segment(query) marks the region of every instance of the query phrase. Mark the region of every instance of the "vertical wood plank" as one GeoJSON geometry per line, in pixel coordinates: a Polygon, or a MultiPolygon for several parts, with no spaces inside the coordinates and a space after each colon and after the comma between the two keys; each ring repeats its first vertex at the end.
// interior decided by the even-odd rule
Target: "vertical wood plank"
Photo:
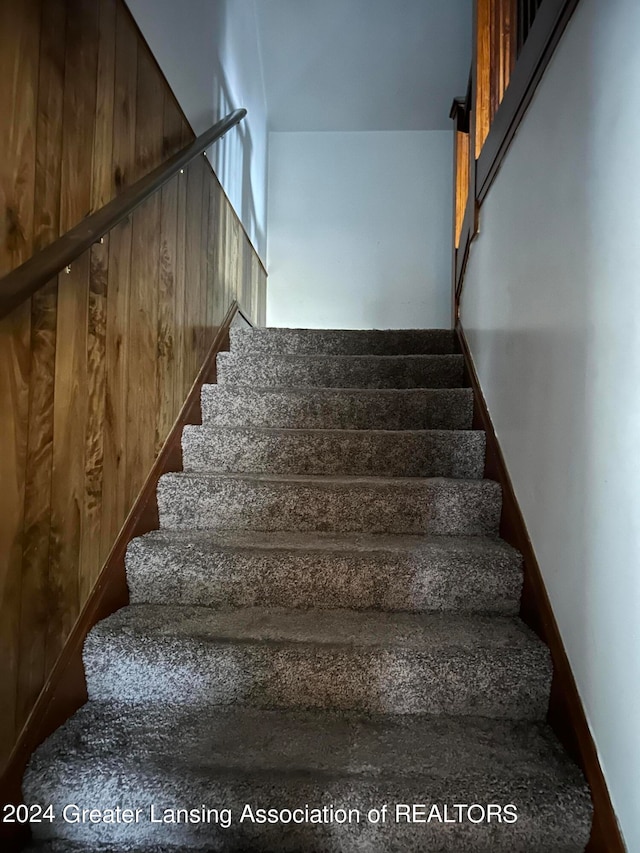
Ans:
{"type": "Polygon", "coordinates": [[[235,285],[231,275],[230,254],[229,249],[231,242],[231,214],[229,206],[227,205],[221,186],[219,190],[221,196],[223,208],[220,249],[224,299],[227,303],[237,297],[235,285]]]}
{"type": "Polygon", "coordinates": [[[231,288],[232,298],[236,298],[242,306],[242,285],[240,275],[240,259],[239,257],[241,249],[239,238],[239,227],[236,219],[230,209],[227,211],[227,242],[225,256],[225,264],[229,281],[231,288]]]}
{"type": "Polygon", "coordinates": [[[60,225],[62,234],[69,230],[91,211],[91,181],[96,105],[98,38],[97,6],[94,0],[67,0],[67,25],[65,49],[65,72],[63,118],[63,149],[62,153],[60,225]]]}
{"type": "Polygon", "coordinates": [[[40,44],[40,67],[38,85],[38,102],[34,218],[34,250],[38,250],[54,241],[60,235],[60,207],[65,54],[66,19],[66,5],[64,0],[53,0],[42,4],[42,28],[40,44]]]}
{"type": "Polygon", "coordinates": [[[112,197],[113,189],[112,169],[115,96],[116,26],[116,0],[97,0],[99,7],[99,38],[97,64],[97,79],[95,125],[92,169],[91,212],[101,209],[112,197]]]}
{"type": "MultiPolygon", "coordinates": [[[[27,421],[27,443],[25,464],[24,531],[21,577],[19,656],[16,715],[18,729],[23,724],[44,681],[46,669],[46,645],[49,599],[49,555],[53,429],[53,402],[57,301],[57,281],[53,280],[31,298],[29,410],[27,421]]],[[[51,243],[59,234],[60,190],[66,15],[64,0],[53,0],[42,5],[39,50],[34,196],[34,231],[33,252],[51,243]]]]}
{"type": "Polygon", "coordinates": [[[25,470],[25,499],[24,540],[20,618],[20,664],[18,684],[18,724],[24,723],[46,676],[46,641],[50,602],[49,579],[49,553],[51,518],[51,499],[57,307],[57,279],[33,295],[31,302],[31,334],[30,338],[31,366],[29,396],[28,437],[25,470]]]}
{"type": "MultiPolygon", "coordinates": [[[[101,562],[106,559],[128,510],[127,479],[127,417],[128,383],[132,225],[131,218],[126,218],[109,233],[109,249],[107,295],[107,313],[105,339],[105,429],[103,449],[102,511],[101,526],[101,562]]],[[[114,94],[111,180],[111,196],[115,195],[132,182],[135,173],[137,69],[138,62],[137,35],[127,8],[119,1],[116,6],[114,94]]]]}
{"type": "MultiPolygon", "coordinates": [[[[18,689],[24,516],[25,472],[28,439],[29,374],[30,370],[30,305],[28,301],[0,322],[0,481],[3,485],[0,494],[0,668],[0,760],[5,760],[12,746],[19,726],[18,689]]],[[[24,3],[1,3],[0,11],[0,152],[0,276],[19,265],[31,255],[33,244],[33,215],[34,209],[37,91],[41,21],[41,0],[28,0],[24,3]]]]}
{"type": "Polygon", "coordinates": [[[159,264],[159,200],[153,197],[133,213],[130,291],[129,357],[128,364],[126,492],[128,509],[139,492],[141,472],[149,470],[155,457],[157,366],[157,324],[158,312],[157,295],[159,264]]]}
{"type": "Polygon", "coordinates": [[[161,197],[160,230],[160,264],[158,290],[157,378],[156,396],[158,408],[157,413],[155,443],[157,453],[161,449],[175,418],[176,395],[175,370],[176,304],[176,256],[178,201],[178,179],[174,178],[171,182],[163,187],[161,197]]]}
{"type": "Polygon", "coordinates": [[[456,170],[455,225],[455,249],[459,248],[462,227],[466,210],[469,192],[469,146],[470,138],[469,134],[461,131],[456,131],[456,170]]]}
{"type": "Polygon", "coordinates": [[[170,91],[165,88],[164,95],[164,109],[163,113],[164,121],[163,137],[162,142],[162,157],[163,161],[169,158],[176,153],[190,141],[187,137],[186,133],[183,137],[183,119],[182,114],[177,106],[174,98],[170,91]]]}
{"type": "Polygon", "coordinates": [[[214,274],[216,285],[215,297],[216,309],[223,317],[224,307],[227,302],[224,268],[225,230],[225,207],[220,188],[217,181],[212,179],[212,189],[215,201],[215,214],[216,218],[213,236],[214,242],[214,274]]]}
{"type": "Polygon", "coordinates": [[[138,55],[137,46],[137,35],[128,11],[122,2],[117,4],[116,13],[115,80],[114,102],[112,185],[111,194],[113,198],[124,188],[132,183],[135,175],[135,151],[137,68],[138,55]]]}
{"type": "Polygon", "coordinates": [[[0,2],[0,114],[2,118],[0,125],[0,251],[0,276],[19,265],[31,255],[33,242],[33,210],[35,167],[35,141],[40,25],[41,21],[40,0],[26,0],[20,3],[0,2]]]}
{"type": "MultiPolygon", "coordinates": [[[[155,458],[157,406],[158,291],[160,234],[160,196],[156,193],[133,213],[130,297],[129,371],[128,375],[129,391],[127,406],[127,501],[131,506],[155,458]]],[[[138,74],[136,104],[136,172],[138,176],[152,169],[161,156],[163,129],[163,97],[153,63],[145,47],[141,46],[138,55],[138,74]]]]}
{"type": "Polygon", "coordinates": [[[496,60],[498,56],[499,37],[500,27],[500,0],[491,0],[490,7],[490,30],[489,34],[490,44],[490,120],[492,123],[499,103],[498,99],[500,71],[499,64],[496,60]]]}
{"type": "Polygon", "coordinates": [[[135,176],[136,180],[158,166],[162,160],[164,120],[164,93],[161,79],[157,74],[154,60],[145,44],[138,43],[138,65],[136,99],[135,164],[135,176]]]}
{"type": "MultiPolygon", "coordinates": [[[[81,551],[80,600],[85,601],[106,557],[104,540],[105,532],[104,516],[105,460],[113,461],[113,443],[107,452],[108,434],[107,401],[108,330],[110,234],[91,249],[89,263],[88,326],[87,341],[87,423],[85,443],[85,480],[81,551]]],[[[119,78],[121,99],[118,125],[116,122],[116,55],[117,7],[116,0],[97,0],[98,28],[97,79],[91,191],[91,210],[98,210],[112,198],[114,191],[113,165],[114,145],[114,130],[120,131],[127,117],[123,117],[122,103],[129,90],[126,79],[119,78]]],[[[113,497],[113,479],[106,478],[109,497],[113,497]]],[[[108,502],[109,512],[114,504],[108,502]]],[[[125,62],[125,71],[131,67],[125,62]]],[[[132,74],[131,87],[135,84],[132,74]]]]}
{"type": "MultiPolygon", "coordinates": [[[[186,276],[187,190],[188,176],[187,171],[177,176],[177,221],[174,306],[175,320],[174,345],[176,354],[174,384],[174,394],[178,410],[186,398],[187,390],[186,386],[187,368],[185,355],[186,345],[186,303],[187,299],[186,276]]],[[[185,129],[183,127],[183,143],[186,139],[185,129]]]]}
{"type": "Polygon", "coordinates": [[[132,233],[131,221],[127,219],[117,225],[109,234],[109,247],[105,349],[105,413],[103,459],[101,540],[101,563],[106,559],[126,515],[127,509],[126,483],[128,370],[129,304],[132,233]]]}
{"type": "Polygon", "coordinates": [[[260,303],[259,326],[266,326],[267,322],[267,315],[266,311],[267,299],[267,274],[259,263],[258,265],[260,303]]]}
{"type": "Polygon", "coordinates": [[[243,297],[243,303],[246,305],[252,319],[255,319],[255,307],[253,295],[251,290],[250,253],[251,251],[249,242],[245,237],[244,233],[240,226],[241,254],[241,265],[240,274],[242,283],[243,297]]]}
{"type": "Polygon", "coordinates": [[[97,577],[101,564],[101,526],[104,454],[104,433],[106,402],[106,324],[108,285],[108,260],[109,256],[108,237],[104,242],[93,246],[89,254],[89,282],[88,305],[87,356],[87,419],[85,445],[85,475],[80,558],[80,603],[84,603],[97,577]]]}
{"type": "Polygon", "coordinates": [[[2,448],[0,455],[0,512],[2,516],[0,527],[0,658],[2,669],[2,678],[0,682],[0,760],[6,759],[14,741],[17,730],[17,683],[19,660],[19,646],[21,583],[21,568],[23,545],[23,517],[27,436],[25,426],[28,415],[29,393],[29,349],[30,305],[25,303],[0,322],[0,440],[2,448]]]}
{"type": "MultiPolygon", "coordinates": [[[[236,298],[235,285],[231,278],[230,271],[228,248],[230,244],[230,211],[223,198],[222,206],[223,210],[221,221],[220,247],[221,267],[221,279],[223,283],[223,291],[225,301],[230,301],[236,298]]],[[[218,189],[222,198],[222,188],[218,189]]]]}
{"type": "MultiPolygon", "coordinates": [[[[89,252],[73,262],[70,273],[58,276],[58,300],[53,418],[52,502],[50,550],[51,616],[48,628],[46,656],[48,667],[54,663],[78,614],[80,605],[80,579],[83,572],[80,563],[85,482],[85,436],[87,412],[87,327],[89,268],[89,252]]],[[[98,33],[97,7],[94,0],[67,0],[60,207],[60,229],[63,234],[80,221],[91,209],[91,180],[96,104],[98,33]]]]}
{"type": "Polygon", "coordinates": [[[208,325],[214,336],[221,318],[220,293],[219,280],[217,276],[217,268],[218,264],[216,255],[217,251],[218,209],[218,196],[216,183],[207,169],[206,182],[208,187],[209,205],[207,252],[209,279],[207,298],[207,319],[208,325]]]}
{"type": "MultiPolygon", "coordinates": [[[[177,293],[178,198],[180,178],[178,174],[161,190],[160,261],[158,318],[158,385],[157,389],[158,411],[156,433],[156,452],[160,450],[172,426],[182,401],[178,399],[180,392],[176,378],[176,350],[177,328],[176,303],[177,293]]],[[[182,118],[170,93],[165,92],[163,110],[163,156],[168,157],[182,147],[182,118]]]]}
{"type": "Polygon", "coordinates": [[[257,325],[263,325],[261,314],[261,302],[260,279],[260,275],[259,266],[255,252],[251,251],[250,255],[251,275],[251,291],[254,299],[255,307],[255,315],[254,320],[257,325]]]}
{"type": "Polygon", "coordinates": [[[198,333],[200,302],[201,265],[200,259],[202,202],[201,172],[198,168],[200,162],[191,163],[186,171],[187,179],[186,249],[185,268],[186,287],[185,318],[185,389],[189,388],[194,380],[197,369],[198,333]]]}
{"type": "Polygon", "coordinates": [[[85,442],[87,407],[87,327],[89,256],[86,252],[72,266],[69,274],[62,273],[58,278],[58,299],[55,370],[53,448],[52,466],[50,564],[50,605],[46,655],[48,669],[54,664],[79,612],[79,565],[85,480],[85,442]]]}
{"type": "MultiPolygon", "coordinates": [[[[200,256],[201,263],[200,312],[198,326],[198,363],[202,363],[210,344],[213,339],[211,332],[208,314],[209,286],[210,279],[209,268],[209,254],[208,250],[209,242],[210,192],[210,184],[209,165],[204,155],[199,162],[202,198],[200,256]]],[[[196,364],[196,373],[199,368],[196,364]]]]}
{"type": "Polygon", "coordinates": [[[474,142],[475,158],[479,156],[489,131],[491,115],[491,41],[490,37],[491,25],[491,10],[492,0],[476,0],[476,58],[475,79],[476,83],[475,104],[475,138],[474,142]]]}

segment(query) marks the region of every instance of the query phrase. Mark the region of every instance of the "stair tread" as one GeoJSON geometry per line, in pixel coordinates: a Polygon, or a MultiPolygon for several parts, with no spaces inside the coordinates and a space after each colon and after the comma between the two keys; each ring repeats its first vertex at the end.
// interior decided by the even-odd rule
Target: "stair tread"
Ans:
{"type": "Polygon", "coordinates": [[[480,487],[490,485],[491,489],[499,490],[499,483],[489,479],[456,479],[448,477],[406,477],[366,475],[345,475],[287,474],[252,472],[231,472],[181,471],[164,474],[161,479],[191,479],[195,478],[282,483],[304,483],[319,487],[339,485],[352,486],[360,484],[364,485],[408,489],[418,489],[427,484],[443,483],[453,487],[476,486],[480,487]]]}
{"type": "Polygon", "coordinates": [[[412,347],[416,348],[433,345],[447,346],[453,352],[458,345],[456,333],[449,328],[409,329],[314,329],[271,327],[238,329],[231,329],[230,338],[232,349],[239,346],[260,347],[261,350],[273,346],[283,346],[295,347],[296,352],[302,351],[305,347],[316,349],[337,347],[346,348],[357,346],[362,347],[390,346],[395,347],[412,347]]]}
{"type": "Polygon", "coordinates": [[[336,361],[343,361],[347,363],[370,361],[379,361],[383,363],[406,361],[450,361],[463,362],[464,358],[462,354],[453,352],[447,353],[371,354],[362,353],[358,354],[326,353],[319,352],[309,353],[285,353],[281,352],[263,353],[249,353],[228,351],[219,353],[218,358],[222,357],[226,361],[250,361],[258,355],[261,362],[272,360],[284,361],[292,363],[307,362],[315,360],[323,362],[336,361]]]}
{"type": "Polygon", "coordinates": [[[371,429],[328,428],[244,426],[238,425],[219,425],[205,423],[196,425],[187,425],[186,430],[202,433],[215,433],[256,434],[276,435],[281,434],[303,434],[317,435],[324,438],[330,436],[356,438],[364,440],[369,436],[379,436],[385,439],[393,437],[400,439],[405,436],[410,438],[436,436],[440,437],[472,438],[484,434],[484,430],[461,429],[371,429]]]}
{"type": "Polygon", "coordinates": [[[294,386],[346,388],[357,387],[363,388],[444,387],[458,387],[464,384],[464,356],[455,353],[422,355],[366,355],[298,354],[249,352],[224,352],[217,355],[217,381],[222,385],[252,386],[256,385],[273,387],[294,386]]]}
{"type": "Polygon", "coordinates": [[[490,480],[443,477],[383,477],[360,474],[346,475],[257,473],[218,473],[206,470],[165,474],[159,479],[158,502],[161,527],[190,529],[225,528],[304,531],[381,532],[481,535],[497,533],[501,502],[500,484],[490,480]]]}
{"type": "Polygon", "coordinates": [[[222,358],[226,362],[250,362],[259,357],[260,362],[271,361],[281,361],[293,364],[303,363],[312,361],[329,362],[337,362],[342,361],[346,364],[354,364],[358,362],[378,362],[385,364],[403,362],[440,361],[444,362],[453,361],[462,363],[465,357],[458,352],[435,353],[410,353],[406,355],[385,355],[357,353],[353,355],[346,355],[342,353],[288,353],[284,352],[262,353],[245,353],[223,352],[218,354],[218,358],[222,358]]]}
{"type": "Polygon", "coordinates": [[[185,471],[209,471],[294,473],[312,475],[364,475],[416,477],[443,476],[454,478],[468,478],[481,477],[484,469],[485,435],[483,431],[461,430],[413,430],[397,431],[375,430],[294,429],[197,426],[186,426],[182,435],[183,463],[185,471]]]}
{"type": "Polygon", "coordinates": [[[469,429],[472,425],[473,389],[460,387],[448,388],[342,388],[302,385],[294,379],[289,386],[233,385],[204,385],[201,394],[203,418],[205,422],[244,426],[255,424],[266,426],[369,429],[372,425],[379,429],[392,428],[401,430],[407,427],[422,429],[426,427],[469,429]]]}
{"type": "Polygon", "coordinates": [[[502,555],[520,560],[519,552],[502,539],[486,536],[447,536],[441,535],[341,533],[270,531],[250,531],[218,528],[213,530],[155,530],[146,534],[137,541],[143,540],[148,544],[168,545],[175,542],[207,544],[216,549],[229,549],[299,550],[323,552],[332,551],[339,553],[388,551],[419,552],[429,551],[446,552],[472,552],[477,554],[502,555]]]}
{"type": "MultiPolygon", "coordinates": [[[[326,851],[387,850],[414,853],[428,849],[441,853],[469,849],[481,851],[577,853],[588,839],[591,814],[589,791],[580,772],[568,758],[544,723],[512,722],[469,717],[462,721],[453,717],[370,715],[309,711],[256,710],[248,708],[217,708],[205,715],[186,706],[178,709],[158,706],[123,707],[116,703],[89,702],[35,752],[24,781],[28,799],[65,804],[90,796],[92,807],[113,808],[115,793],[122,805],[197,807],[200,803],[233,809],[232,837],[210,825],[186,833],[164,827],[161,835],[142,824],[134,844],[125,827],[119,844],[99,845],[106,833],[100,826],[67,830],[91,841],[91,850],[105,851],[220,850],[239,849],[261,851],[326,851]],[[383,803],[425,803],[429,804],[480,803],[517,804],[518,821],[493,833],[490,827],[472,826],[472,837],[461,823],[444,829],[436,822],[417,827],[389,820],[381,836],[363,824],[361,836],[337,826],[274,827],[270,829],[239,825],[238,816],[245,805],[282,808],[333,805],[365,810],[383,803]],[[160,836],[164,840],[161,848],[152,845],[160,836]]],[[[54,853],[88,849],[86,845],[53,846],[54,853]]]]}
{"type": "Polygon", "coordinates": [[[133,541],[127,550],[126,566],[131,602],[190,604],[221,608],[245,607],[258,604],[272,606],[334,608],[396,612],[458,611],[462,612],[518,614],[522,580],[522,559],[519,553],[504,542],[486,537],[447,537],[443,536],[306,534],[215,530],[211,531],[162,531],[155,531],[133,541]]]}
{"type": "Polygon", "coordinates": [[[429,613],[423,614],[364,611],[299,609],[250,607],[233,610],[216,610],[194,606],[136,604],[123,608],[96,625],[89,636],[92,648],[98,639],[116,635],[121,639],[126,635],[143,635],[178,639],[182,637],[199,638],[206,642],[224,642],[310,645],[359,648],[396,648],[435,655],[444,649],[459,648],[475,652],[482,648],[489,650],[531,650],[547,657],[547,649],[535,634],[517,617],[429,613]]]}
{"type": "Polygon", "coordinates": [[[470,717],[460,718],[443,715],[372,715],[341,712],[260,709],[238,706],[205,710],[188,706],[131,705],[92,701],[83,707],[38,749],[28,771],[27,784],[31,788],[38,774],[46,772],[52,762],[74,766],[87,762],[94,774],[103,763],[122,767],[146,759],[161,768],[163,757],[175,759],[175,769],[188,767],[201,774],[237,773],[242,776],[267,774],[369,777],[390,776],[462,784],[481,795],[478,785],[485,781],[487,795],[499,784],[508,790],[515,779],[536,781],[536,785],[585,787],[582,775],[564,752],[545,723],[470,717]],[[176,742],[181,743],[179,752],[174,752],[176,742]]]}
{"type": "Polygon", "coordinates": [[[294,385],[281,386],[253,385],[249,387],[223,386],[216,384],[202,384],[203,394],[232,394],[243,397],[250,394],[265,395],[298,395],[302,394],[316,396],[347,395],[366,396],[373,395],[392,398],[401,397],[431,397],[435,395],[442,398],[452,395],[465,399],[473,396],[473,390],[469,387],[437,388],[420,387],[398,388],[337,387],[294,385]]]}

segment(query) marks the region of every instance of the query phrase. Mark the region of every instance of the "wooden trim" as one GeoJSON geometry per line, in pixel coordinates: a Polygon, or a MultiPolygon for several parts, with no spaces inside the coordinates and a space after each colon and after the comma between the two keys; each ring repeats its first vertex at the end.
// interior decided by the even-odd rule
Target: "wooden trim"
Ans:
{"type": "MultiPolygon", "coordinates": [[[[251,325],[251,321],[235,300],[229,308],[177,419],[162,448],[125,522],[95,585],[22,731],[0,780],[0,804],[22,802],[21,784],[26,764],[35,748],[88,700],[82,658],[82,650],[86,636],[95,624],[128,603],[128,593],[125,570],[126,549],[131,540],[159,527],[156,493],[158,480],[165,473],[182,470],[181,438],[184,425],[201,423],[200,396],[202,385],[216,381],[216,355],[228,348],[229,328],[238,313],[251,325]]],[[[29,828],[0,823],[0,839],[3,851],[18,850],[27,837],[29,828]]]]}
{"type": "Polygon", "coordinates": [[[479,208],[475,200],[474,195],[471,189],[467,201],[467,205],[461,231],[460,244],[454,254],[454,327],[459,319],[461,297],[464,280],[471,244],[478,231],[479,208]]]}
{"type": "Polygon", "coordinates": [[[487,446],[485,477],[498,481],[502,488],[503,501],[499,535],[523,554],[524,584],[520,616],[540,636],[550,649],[554,670],[548,716],[548,722],[567,751],[581,767],[591,789],[594,808],[594,816],[591,835],[586,853],[625,853],[625,848],[599,761],[596,749],[539,566],[481,387],[463,327],[459,322],[456,329],[464,359],[467,380],[474,393],[474,411],[473,428],[485,430],[487,446]]]}
{"type": "Polygon", "coordinates": [[[540,7],[530,32],[514,67],[507,87],[478,157],[477,170],[477,197],[480,204],[484,200],[532,99],[536,89],[568,23],[580,0],[546,0],[540,7]]]}
{"type": "Polygon", "coordinates": [[[460,241],[469,192],[469,150],[470,138],[468,132],[456,130],[455,135],[456,184],[454,219],[454,244],[457,250],[460,245],[460,241]]]}
{"type": "Polygon", "coordinates": [[[450,112],[450,117],[453,121],[453,199],[452,222],[452,286],[451,290],[452,326],[456,327],[458,308],[457,297],[458,275],[458,254],[467,252],[469,236],[464,230],[465,216],[472,192],[471,181],[473,153],[471,149],[471,95],[473,84],[473,73],[471,70],[466,96],[454,99],[450,112]],[[461,144],[461,137],[466,138],[466,144],[461,144]],[[466,163],[461,163],[461,157],[466,157],[466,163]]]}

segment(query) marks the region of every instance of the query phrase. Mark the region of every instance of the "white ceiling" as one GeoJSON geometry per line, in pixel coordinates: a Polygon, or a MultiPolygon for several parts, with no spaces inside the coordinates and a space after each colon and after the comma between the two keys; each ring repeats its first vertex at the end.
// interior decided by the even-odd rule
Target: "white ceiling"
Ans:
{"type": "Polygon", "coordinates": [[[265,80],[265,89],[270,129],[276,131],[432,130],[449,128],[449,111],[453,98],[465,93],[471,60],[471,0],[255,0],[265,80]]]}

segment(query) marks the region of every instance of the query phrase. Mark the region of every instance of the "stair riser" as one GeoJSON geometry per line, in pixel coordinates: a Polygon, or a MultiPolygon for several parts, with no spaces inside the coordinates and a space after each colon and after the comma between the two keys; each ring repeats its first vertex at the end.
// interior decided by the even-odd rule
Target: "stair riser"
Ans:
{"type": "Polygon", "coordinates": [[[217,378],[220,385],[243,385],[269,387],[385,388],[452,388],[463,386],[463,357],[459,355],[444,355],[404,357],[391,359],[379,357],[293,357],[243,356],[237,357],[229,353],[220,353],[217,357],[217,378]]]}
{"type": "Polygon", "coordinates": [[[183,604],[219,608],[260,606],[302,608],[345,608],[358,610],[463,612],[514,615],[518,613],[522,582],[519,559],[457,556],[435,551],[432,555],[417,553],[365,553],[349,554],[296,551],[215,550],[199,544],[153,546],[140,539],[131,543],[127,556],[127,576],[132,603],[183,604]]]}
{"type": "Polygon", "coordinates": [[[215,385],[204,385],[202,392],[203,423],[213,426],[237,426],[294,429],[387,429],[392,430],[415,429],[440,429],[463,430],[471,428],[473,408],[471,389],[444,389],[360,391],[321,389],[276,390],[243,388],[239,391],[215,385]]]}
{"type": "Polygon", "coordinates": [[[431,652],[374,647],[365,651],[348,647],[329,647],[313,644],[226,642],[206,637],[181,637],[179,641],[155,634],[151,643],[146,635],[110,636],[105,643],[97,630],[86,639],[84,661],[90,700],[144,703],[185,703],[206,706],[242,704],[250,707],[343,710],[373,713],[474,715],[527,720],[543,720],[547,709],[551,674],[548,652],[542,645],[524,649],[478,649],[473,653],[453,648],[431,652]]]}
{"type": "MultiPolygon", "coordinates": [[[[573,791],[559,793],[558,799],[535,802],[529,796],[523,804],[521,790],[499,792],[490,802],[505,805],[514,802],[519,809],[516,823],[487,824],[430,822],[417,824],[395,823],[395,804],[428,803],[426,815],[435,801],[442,815],[444,803],[434,798],[413,779],[397,783],[389,780],[320,778],[315,781],[295,776],[288,781],[279,778],[211,780],[193,773],[185,777],[179,770],[153,777],[144,774],[127,780],[116,762],[110,775],[103,770],[95,774],[90,803],[75,774],[57,780],[54,790],[64,785],[63,793],[36,800],[53,804],[58,815],[69,802],[104,810],[119,804],[141,808],[140,823],[128,825],[44,823],[32,825],[36,838],[64,838],[86,851],[101,843],[131,845],[127,850],[144,852],[146,845],[159,845],[152,850],[198,850],[210,853],[234,850],[292,853],[359,853],[363,851],[389,851],[395,853],[459,853],[464,850],[485,853],[582,853],[588,840],[583,826],[588,826],[588,805],[584,803],[585,822],[576,832],[562,823],[559,816],[576,809],[573,791]],[[360,823],[319,825],[258,825],[239,821],[246,803],[254,809],[319,808],[329,805],[360,810],[360,823]],[[199,808],[204,803],[208,808],[231,809],[232,825],[226,830],[213,822],[196,824],[151,824],[148,817],[154,804],[156,817],[166,808],[199,808]],[[386,803],[391,811],[385,823],[376,824],[367,821],[368,812],[386,803]]],[[[447,802],[449,819],[455,814],[454,803],[477,804],[478,798],[472,790],[458,784],[454,798],[447,802]]],[[[476,820],[479,813],[476,808],[471,814],[476,820]]]]}
{"type": "Polygon", "coordinates": [[[370,330],[356,331],[334,330],[252,329],[232,329],[230,333],[230,347],[233,354],[252,354],[271,355],[288,354],[311,355],[398,355],[449,354],[458,352],[456,334],[450,330],[402,330],[384,331],[370,330]]]}
{"type": "Polygon", "coordinates": [[[406,533],[421,533],[453,535],[491,535],[497,533],[501,503],[499,484],[490,481],[410,480],[341,483],[300,481],[242,480],[224,477],[168,474],[161,479],[157,488],[161,527],[168,529],[202,529],[218,527],[247,530],[406,533]]]}
{"type": "Polygon", "coordinates": [[[184,470],[189,471],[290,474],[403,476],[412,477],[444,477],[478,479],[484,474],[485,434],[481,432],[383,432],[279,431],[265,432],[245,430],[204,429],[200,427],[185,427],[182,440],[184,470]]]}

